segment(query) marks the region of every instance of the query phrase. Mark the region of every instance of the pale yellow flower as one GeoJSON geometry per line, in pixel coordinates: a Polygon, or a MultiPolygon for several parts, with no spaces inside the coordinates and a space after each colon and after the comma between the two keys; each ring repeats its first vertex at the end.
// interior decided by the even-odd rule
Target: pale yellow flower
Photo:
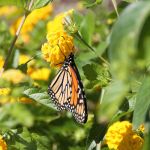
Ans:
{"type": "Polygon", "coordinates": [[[73,9],[72,9],[68,11],[63,13],[58,14],[54,19],[54,20],[48,22],[47,26],[47,30],[48,34],[55,33],[56,32],[65,31],[64,28],[64,24],[66,16],[67,17],[71,17],[73,12],[73,9]]]}
{"type": "Polygon", "coordinates": [[[144,142],[144,140],[138,135],[137,134],[137,133],[132,130],[132,124],[130,122],[126,121],[119,122],[119,121],[110,126],[106,134],[105,139],[106,142],[109,148],[109,149],[120,150],[141,150],[142,146],[144,142]]]}
{"type": "Polygon", "coordinates": [[[4,59],[1,55],[0,57],[0,70],[3,66],[4,63],[4,59]]]}
{"type": "Polygon", "coordinates": [[[29,98],[25,97],[20,97],[19,99],[18,97],[18,102],[24,103],[27,104],[33,103],[33,100],[29,98]]]}
{"type": "Polygon", "coordinates": [[[29,59],[30,60],[31,57],[27,55],[21,54],[19,57],[19,65],[26,63],[29,59]]]}
{"type": "Polygon", "coordinates": [[[30,67],[28,70],[28,75],[34,80],[40,80],[47,81],[49,78],[50,73],[50,69],[46,68],[42,68],[38,69],[32,68],[30,67]]]}
{"type": "Polygon", "coordinates": [[[0,150],[7,150],[7,145],[2,136],[0,134],[0,150]]]}
{"type": "Polygon", "coordinates": [[[9,94],[11,90],[9,89],[11,88],[0,88],[0,95],[4,95],[5,96],[9,94]]]}
{"type": "Polygon", "coordinates": [[[48,31],[47,38],[47,42],[43,44],[42,48],[42,52],[43,56],[46,61],[51,63],[52,66],[56,66],[63,63],[65,59],[66,58],[72,53],[76,52],[75,51],[73,40],[73,37],[68,34],[67,33],[64,28],[64,24],[63,24],[66,17],[71,17],[72,11],[71,9],[70,11],[63,13],[60,14],[54,18],[54,20],[49,22],[47,27],[48,31]]]}
{"type": "Polygon", "coordinates": [[[15,84],[22,82],[26,79],[25,73],[24,75],[20,70],[14,69],[10,69],[5,71],[4,71],[2,75],[2,78],[15,84]]]}
{"type": "MultiPolygon", "coordinates": [[[[52,4],[50,4],[46,6],[39,9],[37,9],[35,10],[30,13],[25,21],[25,22],[21,30],[20,37],[21,35],[21,37],[24,42],[29,42],[30,38],[30,37],[29,33],[32,32],[33,29],[37,23],[41,20],[46,20],[51,14],[53,10],[53,8],[52,4]]],[[[10,30],[13,35],[15,34],[22,19],[22,17],[21,17],[11,26],[10,30]]]]}
{"type": "Polygon", "coordinates": [[[4,6],[0,7],[0,16],[4,17],[5,16],[11,15],[13,13],[17,11],[17,7],[15,6],[4,6]]]}

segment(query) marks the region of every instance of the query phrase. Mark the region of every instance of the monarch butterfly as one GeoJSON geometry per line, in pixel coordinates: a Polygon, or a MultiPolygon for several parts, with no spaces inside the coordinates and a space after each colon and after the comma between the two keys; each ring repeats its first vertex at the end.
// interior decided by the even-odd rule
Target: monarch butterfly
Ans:
{"type": "Polygon", "coordinates": [[[60,69],[48,88],[48,93],[56,106],[58,110],[66,110],[70,111],[73,115],[75,119],[78,123],[86,123],[88,115],[87,113],[87,109],[86,98],[80,76],[78,70],[74,61],[74,55],[71,53],[68,58],[66,58],[63,65],[60,69]]]}

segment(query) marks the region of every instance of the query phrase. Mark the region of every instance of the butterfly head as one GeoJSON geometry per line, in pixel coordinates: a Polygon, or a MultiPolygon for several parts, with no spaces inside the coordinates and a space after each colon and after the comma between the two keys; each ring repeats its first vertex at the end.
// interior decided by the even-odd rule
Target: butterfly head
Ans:
{"type": "Polygon", "coordinates": [[[65,59],[64,66],[67,66],[73,63],[74,61],[74,55],[72,53],[68,56],[69,57],[65,59]]]}

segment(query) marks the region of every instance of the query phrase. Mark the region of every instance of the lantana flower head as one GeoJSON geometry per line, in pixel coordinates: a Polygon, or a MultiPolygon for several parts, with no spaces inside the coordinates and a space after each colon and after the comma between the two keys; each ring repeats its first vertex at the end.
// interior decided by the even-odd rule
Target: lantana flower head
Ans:
{"type": "Polygon", "coordinates": [[[14,69],[8,69],[10,70],[6,70],[2,75],[2,78],[13,83],[13,84],[17,84],[20,83],[26,79],[26,75],[21,72],[20,70],[14,69]]]}
{"type": "MultiPolygon", "coordinates": [[[[29,43],[30,36],[29,34],[33,29],[37,23],[41,20],[46,20],[51,14],[53,10],[53,8],[52,4],[50,4],[46,6],[38,9],[33,10],[27,17],[27,19],[26,19],[24,24],[21,30],[21,33],[20,34],[23,41],[27,43],[28,41],[29,43]]],[[[22,19],[22,17],[21,17],[19,18],[18,18],[16,22],[11,26],[10,30],[13,35],[15,34],[22,19]]]]}
{"type": "Polygon", "coordinates": [[[7,150],[7,145],[5,141],[1,135],[0,136],[0,150],[7,150]]]}
{"type": "Polygon", "coordinates": [[[71,17],[72,11],[72,10],[64,13],[62,13],[60,14],[54,18],[54,20],[49,22],[48,25],[47,38],[47,42],[43,44],[42,48],[42,52],[43,56],[46,61],[51,63],[52,66],[56,66],[63,63],[66,57],[67,58],[70,54],[75,52],[75,49],[73,41],[73,37],[66,32],[64,28],[64,21],[65,17],[71,17]]]}
{"type": "Polygon", "coordinates": [[[109,148],[109,149],[120,150],[141,150],[142,146],[144,142],[143,138],[139,136],[136,132],[132,130],[132,124],[130,122],[126,121],[119,122],[119,121],[110,126],[106,134],[105,139],[106,142],[109,148]]]}

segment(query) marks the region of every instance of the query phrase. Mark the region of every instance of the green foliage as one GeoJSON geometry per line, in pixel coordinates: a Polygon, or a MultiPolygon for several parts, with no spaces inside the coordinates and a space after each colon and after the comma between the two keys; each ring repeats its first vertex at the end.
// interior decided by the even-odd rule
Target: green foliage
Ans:
{"type": "Polygon", "coordinates": [[[33,6],[32,5],[32,10],[35,9],[37,9],[45,6],[53,0],[35,0],[33,6]]]}
{"type": "Polygon", "coordinates": [[[150,86],[149,82],[150,84],[150,79],[148,76],[143,82],[140,88],[138,93],[137,94],[135,109],[133,116],[133,120],[134,128],[138,128],[140,125],[141,124],[145,121],[145,117],[149,107],[150,107],[150,95],[149,90],[150,86]]]}
{"type": "MultiPolygon", "coordinates": [[[[139,59],[137,56],[141,57],[143,55],[140,55],[140,50],[138,50],[138,46],[139,38],[141,32],[143,28],[142,28],[148,17],[150,12],[150,3],[148,2],[141,2],[133,4],[126,9],[125,10],[119,18],[113,29],[111,37],[111,41],[110,45],[109,54],[111,62],[111,66],[113,75],[118,79],[124,80],[134,78],[134,71],[132,76],[130,76],[131,69],[132,70],[136,70],[137,68],[138,63],[139,59]],[[136,18],[140,17],[139,18],[141,19],[134,19],[136,18]]],[[[146,62],[142,62],[145,63],[146,66],[146,62]]]]}
{"type": "Polygon", "coordinates": [[[91,44],[93,32],[94,32],[95,24],[95,18],[94,13],[90,12],[89,12],[83,20],[80,25],[80,29],[79,29],[83,39],[89,44],[91,44]]]}
{"type": "Polygon", "coordinates": [[[27,88],[24,92],[24,94],[30,98],[31,98],[36,101],[40,103],[49,107],[53,108],[51,103],[49,95],[46,93],[48,92],[42,91],[38,88],[27,88]]]}
{"type": "Polygon", "coordinates": [[[19,7],[25,8],[27,4],[29,1],[30,0],[0,0],[0,5],[15,5],[19,7]]]}
{"type": "MultiPolygon", "coordinates": [[[[150,149],[149,142],[149,131],[150,119],[149,115],[150,109],[150,96],[149,92],[150,86],[150,49],[149,45],[150,41],[150,1],[123,0],[126,2],[114,3],[116,10],[110,8],[110,6],[101,5],[102,0],[88,0],[83,2],[84,9],[81,11],[75,11],[73,15],[74,22],[78,28],[79,34],[82,39],[74,37],[74,41],[77,52],[75,55],[75,62],[79,70],[87,98],[88,112],[89,116],[86,124],[82,125],[76,123],[71,113],[66,111],[62,112],[57,111],[56,108],[47,92],[48,87],[55,75],[58,69],[53,69],[49,67],[49,63],[46,62],[41,55],[41,47],[46,39],[46,32],[47,22],[55,17],[55,14],[61,10],[64,5],[74,6],[78,5],[72,5],[73,2],[68,2],[54,1],[56,12],[46,20],[41,20],[37,23],[29,34],[29,39],[26,44],[20,37],[14,47],[13,52],[6,69],[15,68],[22,71],[26,77],[19,83],[15,84],[0,77],[0,88],[8,87],[12,90],[6,97],[0,95],[0,133],[6,141],[9,150],[46,150],[53,149],[78,150],[87,149],[91,150],[95,149],[99,149],[100,145],[102,150],[108,150],[108,146],[104,142],[104,137],[109,126],[113,123],[119,120],[127,120],[132,122],[135,130],[143,123],[148,125],[144,134],[145,142],[143,149],[145,150],[150,149]],[[31,78],[29,74],[41,68],[47,68],[51,70],[49,80],[40,80],[31,78]],[[21,55],[27,55],[31,57],[22,64],[18,63],[21,55]],[[19,101],[22,97],[30,99],[30,103],[23,102],[19,101]],[[115,13],[119,9],[119,18],[115,13]],[[6,103],[1,103],[4,99],[5,98],[6,103]],[[16,103],[9,102],[10,99],[16,103]]],[[[0,16],[0,53],[5,59],[8,54],[8,50],[13,39],[13,36],[8,29],[13,22],[15,22],[17,17],[23,15],[21,10],[17,15],[6,17],[0,16]]],[[[30,1],[28,0],[0,0],[0,5],[14,5],[26,9],[30,1]]],[[[31,10],[42,8],[53,0],[34,0],[31,10]]],[[[46,75],[36,73],[37,76],[46,75]]]]}

